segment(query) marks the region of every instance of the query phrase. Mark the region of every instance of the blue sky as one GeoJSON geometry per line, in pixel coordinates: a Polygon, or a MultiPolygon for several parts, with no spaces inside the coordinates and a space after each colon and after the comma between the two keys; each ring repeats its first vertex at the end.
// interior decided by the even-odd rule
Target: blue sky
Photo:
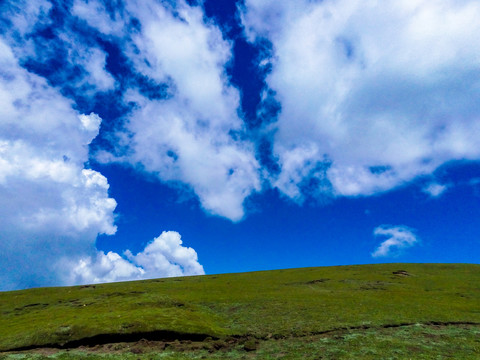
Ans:
{"type": "Polygon", "coordinates": [[[480,137],[479,4],[473,0],[417,1],[408,3],[346,0],[280,2],[268,0],[140,1],[128,0],[0,1],[0,267],[0,290],[21,288],[298,267],[389,262],[478,262],[480,251],[480,137]]]}

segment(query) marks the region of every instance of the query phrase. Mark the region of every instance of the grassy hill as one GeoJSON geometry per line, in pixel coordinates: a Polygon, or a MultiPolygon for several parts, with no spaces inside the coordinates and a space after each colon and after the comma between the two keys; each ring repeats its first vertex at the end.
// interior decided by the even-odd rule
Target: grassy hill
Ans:
{"type": "Polygon", "coordinates": [[[222,359],[389,359],[480,359],[480,265],[454,264],[381,264],[295,269],[234,274],[188,277],[58,288],[42,288],[0,293],[0,359],[37,358],[66,358],[185,359],[215,358],[222,359]]]}

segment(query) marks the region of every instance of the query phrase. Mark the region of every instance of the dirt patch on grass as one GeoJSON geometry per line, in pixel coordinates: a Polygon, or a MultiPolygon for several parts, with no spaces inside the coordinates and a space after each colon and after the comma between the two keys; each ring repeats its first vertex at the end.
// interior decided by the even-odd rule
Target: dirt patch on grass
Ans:
{"type": "Polygon", "coordinates": [[[389,283],[381,281],[378,281],[374,282],[367,282],[359,287],[359,290],[387,290],[387,287],[385,286],[389,285],[389,283]]]}
{"type": "Polygon", "coordinates": [[[88,288],[95,289],[96,287],[96,285],[83,285],[78,287],[81,289],[90,289],[88,288]]]}
{"type": "Polygon", "coordinates": [[[331,279],[324,278],[320,278],[322,279],[317,279],[306,282],[306,284],[315,284],[324,283],[330,280],[331,279]]]}
{"type": "Polygon", "coordinates": [[[397,276],[404,277],[408,277],[412,275],[408,272],[404,270],[398,270],[393,272],[392,273],[392,274],[397,276]]]}
{"type": "Polygon", "coordinates": [[[26,310],[35,310],[42,309],[50,305],[47,303],[32,303],[34,304],[29,304],[19,307],[14,308],[13,310],[16,312],[20,312],[26,310]]]}

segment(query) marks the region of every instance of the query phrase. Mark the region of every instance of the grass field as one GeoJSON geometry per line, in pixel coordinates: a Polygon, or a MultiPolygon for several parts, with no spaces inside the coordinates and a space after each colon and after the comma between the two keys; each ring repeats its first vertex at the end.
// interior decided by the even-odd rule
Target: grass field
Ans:
{"type": "Polygon", "coordinates": [[[0,358],[11,359],[33,358],[80,359],[251,359],[480,359],[480,265],[452,264],[382,264],[296,269],[236,274],[162,279],[97,285],[57,288],[43,288],[0,293],[0,358]]]}

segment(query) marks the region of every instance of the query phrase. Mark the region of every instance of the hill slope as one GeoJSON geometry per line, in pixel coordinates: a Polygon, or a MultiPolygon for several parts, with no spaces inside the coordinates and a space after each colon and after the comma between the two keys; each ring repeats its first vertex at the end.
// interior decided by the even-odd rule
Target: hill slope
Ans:
{"type": "MultiPolygon", "coordinates": [[[[369,265],[311,268],[206,276],[162,279],[132,282],[58,288],[42,288],[0,293],[0,351],[31,349],[41,347],[71,348],[83,345],[136,341],[142,339],[169,342],[180,340],[188,342],[215,341],[220,350],[226,343],[249,350],[255,350],[262,341],[319,336],[329,334],[377,331],[415,325],[434,326],[461,325],[478,340],[480,317],[480,265],[454,264],[381,264],[369,265]]],[[[470,351],[480,351],[480,342],[477,348],[470,351]]]]}

